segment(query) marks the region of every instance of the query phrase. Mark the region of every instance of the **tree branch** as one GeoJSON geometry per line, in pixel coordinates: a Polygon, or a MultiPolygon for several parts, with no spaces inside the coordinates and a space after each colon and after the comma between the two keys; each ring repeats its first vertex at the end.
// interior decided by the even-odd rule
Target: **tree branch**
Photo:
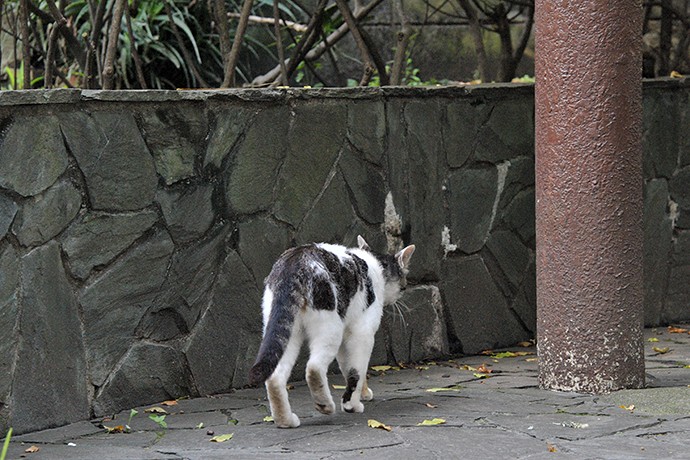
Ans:
{"type": "MultiPolygon", "coordinates": [[[[288,20],[280,18],[280,26],[288,28],[296,31],[302,33],[307,31],[307,26],[288,20]]],[[[272,25],[276,19],[254,15],[248,15],[248,23],[259,24],[267,24],[272,25]]],[[[229,12],[226,16],[233,18],[240,18],[242,14],[229,12]]]]}
{"type": "Polygon", "coordinates": [[[122,17],[127,0],[115,0],[115,3],[109,32],[108,41],[102,76],[103,80],[103,89],[110,90],[114,89],[114,63],[117,50],[122,17]]]}
{"type": "Polygon", "coordinates": [[[240,48],[246,31],[248,20],[253,4],[253,0],[245,0],[240,14],[241,14],[230,53],[224,70],[224,79],[221,86],[223,88],[228,88],[235,85],[235,70],[239,56],[240,48]]]}
{"type": "Polygon", "coordinates": [[[143,89],[147,89],[147,84],[144,76],[142,60],[137,50],[136,45],[133,29],[131,17],[131,13],[129,8],[125,8],[125,16],[127,28],[127,32],[130,40],[130,44],[132,55],[135,65],[136,74],[139,85],[143,89]]]}
{"type": "Polygon", "coordinates": [[[31,71],[32,67],[31,64],[30,37],[28,21],[29,19],[28,9],[29,9],[28,0],[20,0],[19,11],[20,31],[22,43],[22,61],[24,65],[23,78],[23,89],[31,89],[31,71]]]}
{"type": "Polygon", "coordinates": [[[279,62],[281,66],[281,75],[278,81],[278,85],[288,85],[289,81],[287,72],[287,68],[285,64],[284,52],[280,27],[280,17],[278,0],[273,0],[274,32],[275,30],[276,44],[277,50],[278,52],[279,62]]]}
{"type": "Polygon", "coordinates": [[[366,81],[367,85],[375,68],[374,61],[367,45],[363,38],[358,25],[346,1],[347,0],[335,0],[343,18],[348,26],[359,50],[363,61],[364,61],[364,75],[361,81],[365,81],[366,76],[369,75],[369,77],[366,81]]]}
{"type": "Polygon", "coordinates": [[[393,63],[390,75],[390,83],[394,86],[402,85],[404,65],[406,60],[406,53],[410,35],[411,35],[411,30],[408,18],[403,9],[402,0],[395,0],[394,4],[396,12],[400,20],[401,28],[396,34],[396,45],[393,63]]]}

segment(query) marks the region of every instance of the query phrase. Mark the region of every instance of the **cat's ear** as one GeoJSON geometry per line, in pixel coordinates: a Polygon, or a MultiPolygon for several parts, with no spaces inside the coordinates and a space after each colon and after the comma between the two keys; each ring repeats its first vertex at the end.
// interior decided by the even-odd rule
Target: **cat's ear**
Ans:
{"type": "Polygon", "coordinates": [[[409,265],[411,257],[414,252],[416,248],[415,245],[410,245],[399,251],[395,256],[395,258],[398,262],[401,268],[407,268],[409,265]]]}
{"type": "Polygon", "coordinates": [[[358,235],[357,239],[358,243],[358,247],[363,250],[370,251],[370,247],[361,235],[358,235]]]}

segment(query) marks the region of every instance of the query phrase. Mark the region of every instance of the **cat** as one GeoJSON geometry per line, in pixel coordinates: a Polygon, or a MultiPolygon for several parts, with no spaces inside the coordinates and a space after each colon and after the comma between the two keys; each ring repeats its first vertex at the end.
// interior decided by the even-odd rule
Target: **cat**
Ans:
{"type": "Polygon", "coordinates": [[[255,363],[249,373],[249,382],[254,385],[265,383],[274,423],[281,428],[299,427],[301,421],[291,410],[286,385],[304,340],[309,343],[310,355],[306,368],[306,379],[317,410],[325,415],[334,413],[335,407],[326,376],[328,368],[336,357],[347,386],[342,397],[341,407],[344,412],[364,412],[362,401],[373,399],[373,392],[367,386],[366,373],[374,343],[374,336],[380,324],[384,306],[396,303],[405,285],[411,257],[415,249],[415,245],[409,245],[393,256],[374,253],[362,237],[358,235],[358,248],[349,248],[339,245],[323,243],[303,245],[286,250],[278,259],[266,279],[262,304],[263,320],[263,338],[255,363]]]}

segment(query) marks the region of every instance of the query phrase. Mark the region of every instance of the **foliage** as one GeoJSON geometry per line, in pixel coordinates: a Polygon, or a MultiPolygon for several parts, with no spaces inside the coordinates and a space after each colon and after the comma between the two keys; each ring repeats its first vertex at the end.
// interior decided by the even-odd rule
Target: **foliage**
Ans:
{"type": "Polygon", "coordinates": [[[2,451],[0,451],[0,460],[5,460],[9,446],[10,441],[12,434],[12,428],[10,427],[6,435],[2,449],[2,451]]]}

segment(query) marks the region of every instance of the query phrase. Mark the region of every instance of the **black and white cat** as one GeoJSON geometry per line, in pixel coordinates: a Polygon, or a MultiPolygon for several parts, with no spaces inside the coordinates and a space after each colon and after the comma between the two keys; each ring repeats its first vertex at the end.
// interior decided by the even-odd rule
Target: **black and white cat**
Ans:
{"type": "Polygon", "coordinates": [[[373,394],[366,381],[366,373],[374,343],[374,336],[380,324],[384,305],[394,304],[399,298],[415,246],[407,246],[395,255],[382,255],[372,252],[363,238],[358,236],[358,249],[325,243],[305,245],[289,249],[280,256],[266,280],[262,306],[264,327],[263,338],[256,361],[249,374],[250,384],[265,383],[275,425],[283,428],[298,427],[301,421],[291,410],[286,385],[304,340],[309,343],[310,355],[306,369],[307,382],[317,409],[324,414],[331,414],[336,410],[326,376],[329,366],[335,357],[347,383],[340,407],[347,412],[364,412],[362,400],[372,400],[373,394]]]}

